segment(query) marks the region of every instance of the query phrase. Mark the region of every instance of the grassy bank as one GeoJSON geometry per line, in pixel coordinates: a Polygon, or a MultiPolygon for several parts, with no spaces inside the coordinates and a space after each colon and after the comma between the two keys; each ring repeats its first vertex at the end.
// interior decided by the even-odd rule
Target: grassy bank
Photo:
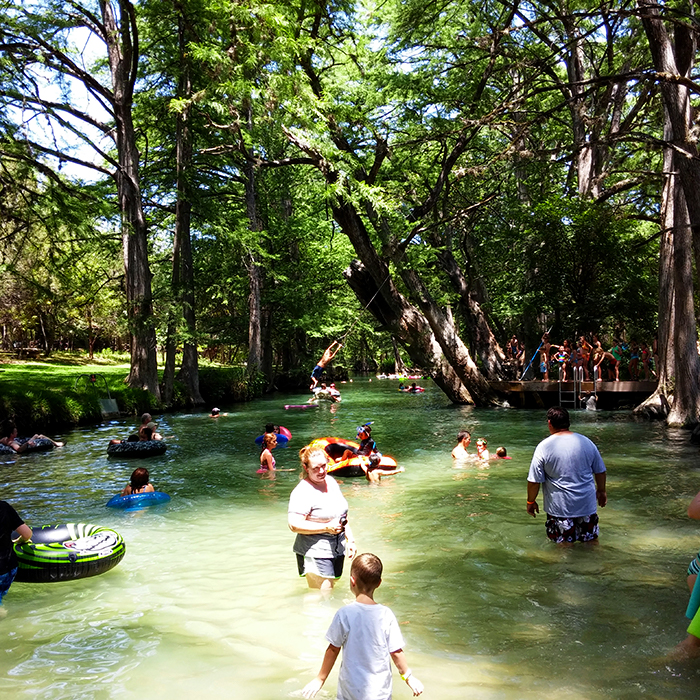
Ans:
{"type": "MultiPolygon", "coordinates": [[[[37,431],[47,432],[80,424],[99,423],[102,419],[100,399],[115,398],[121,415],[139,415],[144,412],[160,412],[165,409],[149,392],[128,387],[124,382],[129,372],[128,358],[116,356],[96,357],[92,362],[83,356],[63,353],[50,359],[21,362],[12,361],[0,363],[0,420],[11,419],[17,423],[21,434],[37,431]]],[[[243,368],[235,367],[205,366],[200,369],[200,388],[207,405],[247,400],[261,393],[263,387],[247,382],[243,368]]],[[[184,388],[176,385],[175,398],[171,410],[179,410],[188,406],[184,388]]]]}

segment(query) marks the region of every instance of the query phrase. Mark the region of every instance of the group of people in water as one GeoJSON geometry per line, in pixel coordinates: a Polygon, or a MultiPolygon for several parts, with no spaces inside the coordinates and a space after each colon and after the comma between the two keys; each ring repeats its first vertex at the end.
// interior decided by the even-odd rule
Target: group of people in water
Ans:
{"type": "Polygon", "coordinates": [[[458,433],[457,440],[457,444],[453,449],[451,454],[454,459],[459,462],[474,459],[485,463],[491,459],[511,459],[507,454],[506,448],[500,445],[497,449],[493,458],[488,449],[488,443],[486,438],[481,437],[476,440],[476,454],[472,455],[468,452],[468,448],[471,442],[471,434],[468,430],[463,430],[458,433]]]}
{"type": "MultiPolygon", "coordinates": [[[[550,381],[550,371],[557,369],[564,381],[573,379],[574,371],[579,367],[585,382],[593,379],[615,381],[620,381],[620,369],[626,367],[630,381],[639,381],[642,377],[646,381],[656,378],[655,368],[658,360],[656,340],[654,340],[651,347],[644,341],[633,340],[627,345],[617,339],[609,350],[604,349],[598,335],[592,335],[590,340],[584,335],[580,335],[575,345],[568,339],[564,339],[561,344],[552,343],[547,331],[542,337],[537,353],[539,370],[542,381],[550,381]]],[[[506,345],[506,358],[519,371],[524,368],[525,356],[524,347],[514,334],[506,345]]]]}
{"type": "MultiPolygon", "coordinates": [[[[375,441],[371,436],[371,421],[357,427],[357,436],[360,442],[357,448],[348,443],[345,450],[335,461],[340,462],[358,457],[367,458],[360,460],[360,466],[369,482],[378,483],[380,479],[379,467],[382,459],[382,454],[378,449],[375,441]]],[[[268,422],[265,427],[261,442],[260,467],[257,473],[264,474],[276,471],[276,461],[271,451],[277,446],[280,427],[268,422]]]]}
{"type": "Polygon", "coordinates": [[[136,433],[131,434],[124,440],[114,439],[110,440],[110,444],[119,444],[125,442],[140,442],[159,441],[163,440],[163,436],[157,431],[157,423],[153,419],[151,413],[144,413],[141,418],[141,422],[136,433]]]}
{"type": "Polygon", "coordinates": [[[335,383],[331,383],[328,385],[323,381],[320,386],[316,386],[312,391],[312,396],[309,398],[308,403],[312,403],[323,400],[333,403],[341,402],[342,399],[340,391],[336,387],[335,383]]]}

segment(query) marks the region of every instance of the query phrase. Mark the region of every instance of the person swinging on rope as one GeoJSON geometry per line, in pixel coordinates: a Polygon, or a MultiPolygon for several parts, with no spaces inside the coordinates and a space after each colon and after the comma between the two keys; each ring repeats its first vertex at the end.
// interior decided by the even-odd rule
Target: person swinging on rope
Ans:
{"type": "Polygon", "coordinates": [[[317,385],[325,368],[326,364],[330,362],[342,347],[342,345],[335,340],[324,352],[321,358],[314,368],[311,374],[311,378],[312,382],[309,389],[313,391],[313,390],[317,385]],[[337,346],[335,350],[333,348],[337,346]]]}

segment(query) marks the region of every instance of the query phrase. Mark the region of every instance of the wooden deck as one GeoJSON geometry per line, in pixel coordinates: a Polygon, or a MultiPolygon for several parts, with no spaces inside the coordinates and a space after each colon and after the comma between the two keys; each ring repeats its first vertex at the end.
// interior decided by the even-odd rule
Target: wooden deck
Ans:
{"type": "MultiPolygon", "coordinates": [[[[597,409],[633,408],[653,393],[656,388],[656,381],[599,381],[595,384],[591,381],[580,382],[580,394],[597,393],[597,409]]],[[[529,408],[547,408],[560,404],[560,381],[497,381],[490,383],[491,387],[514,407],[529,408]]],[[[561,382],[562,398],[561,404],[568,408],[579,408],[580,402],[574,403],[574,381],[561,382]]]]}

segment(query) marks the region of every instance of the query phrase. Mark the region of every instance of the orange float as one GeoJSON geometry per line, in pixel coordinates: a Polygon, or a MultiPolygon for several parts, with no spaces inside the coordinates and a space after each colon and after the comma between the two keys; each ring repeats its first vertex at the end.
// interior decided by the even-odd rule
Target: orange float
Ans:
{"type": "MultiPolygon", "coordinates": [[[[327,473],[334,476],[349,477],[364,477],[366,473],[365,467],[369,466],[369,458],[365,456],[357,456],[347,459],[341,459],[344,453],[349,449],[355,451],[359,448],[359,443],[349,440],[332,437],[324,437],[312,441],[308,447],[319,447],[325,451],[329,458],[327,473]]],[[[393,475],[403,472],[404,468],[399,466],[394,458],[384,454],[375,470],[383,476],[393,475]]]]}

